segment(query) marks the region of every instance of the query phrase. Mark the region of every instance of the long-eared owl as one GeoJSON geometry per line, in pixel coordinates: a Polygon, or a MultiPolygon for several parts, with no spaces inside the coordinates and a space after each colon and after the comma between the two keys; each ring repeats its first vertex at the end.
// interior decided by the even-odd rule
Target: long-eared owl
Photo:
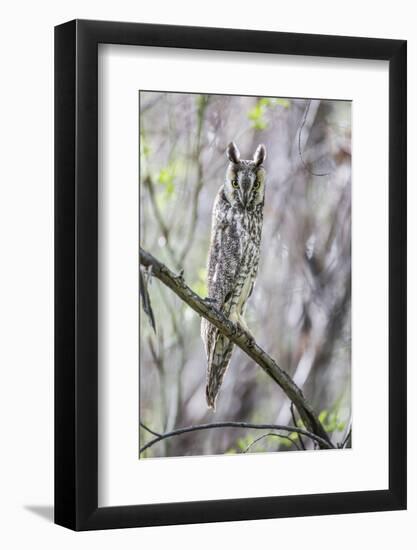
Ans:
{"type": "MultiPolygon", "coordinates": [[[[208,263],[208,298],[214,307],[218,309],[229,319],[240,326],[244,331],[249,332],[243,317],[247,301],[253,290],[258,268],[263,217],[265,182],[266,175],[263,165],[266,155],[264,144],[257,147],[252,160],[242,160],[237,146],[232,142],[227,146],[227,154],[229,161],[224,182],[218,192],[213,206],[211,240],[208,263]]],[[[207,372],[206,395],[208,406],[215,409],[216,399],[232,355],[233,343],[219,332],[211,323],[202,319],[201,334],[205,347],[208,363],[207,372]]]]}

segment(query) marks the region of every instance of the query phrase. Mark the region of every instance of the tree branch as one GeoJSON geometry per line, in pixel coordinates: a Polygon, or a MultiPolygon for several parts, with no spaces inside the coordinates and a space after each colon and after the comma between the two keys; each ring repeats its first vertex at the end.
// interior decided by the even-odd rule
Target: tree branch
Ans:
{"type": "MultiPolygon", "coordinates": [[[[291,414],[294,426],[297,426],[294,409],[294,405],[291,401],[290,408],[291,414]]],[[[303,450],[306,450],[303,440],[300,434],[298,434],[298,439],[299,437],[300,444],[303,450]]]]}
{"type": "Polygon", "coordinates": [[[201,316],[205,318],[215,326],[224,335],[239,347],[261,367],[282,389],[294,404],[307,429],[319,437],[320,448],[334,448],[327,434],[309,403],[305,399],[301,391],[285,371],[280,368],[275,361],[242,330],[228,319],[218,310],[211,305],[208,301],[204,300],[191,290],[185,283],[182,274],[176,275],[149,253],[140,247],[140,263],[146,267],[152,266],[152,274],[168,287],[201,316]]]}
{"type": "MultiPolygon", "coordinates": [[[[174,430],[158,435],[140,448],[140,454],[153,445],[165,439],[196,431],[219,428],[225,428],[229,427],[234,428],[258,429],[267,430],[282,430],[290,432],[296,432],[317,441],[321,448],[329,449],[334,447],[330,442],[306,430],[296,427],[273,424],[255,424],[243,422],[219,422],[217,423],[204,424],[185,427],[174,430]]],[[[151,430],[143,426],[147,431],[151,432],[151,430]]]]}
{"type": "Polygon", "coordinates": [[[157,437],[160,437],[161,435],[160,433],[153,430],[146,426],[144,423],[140,422],[140,426],[145,430],[151,434],[157,437]]]}

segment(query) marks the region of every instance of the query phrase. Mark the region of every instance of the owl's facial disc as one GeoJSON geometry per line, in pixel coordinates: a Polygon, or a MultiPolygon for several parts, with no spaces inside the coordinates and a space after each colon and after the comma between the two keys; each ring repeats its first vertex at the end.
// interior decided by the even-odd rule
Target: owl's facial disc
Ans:
{"type": "Polygon", "coordinates": [[[239,188],[238,186],[239,199],[245,209],[248,206],[253,194],[252,190],[256,179],[256,174],[252,171],[240,171],[238,174],[238,182],[239,188]]]}
{"type": "Polygon", "coordinates": [[[237,164],[231,163],[228,168],[226,176],[225,189],[226,196],[231,204],[247,210],[252,210],[255,206],[263,201],[264,195],[265,170],[261,167],[257,167],[253,161],[241,161],[237,164]]]}

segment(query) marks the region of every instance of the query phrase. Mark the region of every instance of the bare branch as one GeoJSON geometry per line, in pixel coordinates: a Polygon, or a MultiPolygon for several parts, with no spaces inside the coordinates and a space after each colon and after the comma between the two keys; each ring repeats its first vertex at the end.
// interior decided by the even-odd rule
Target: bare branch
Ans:
{"type": "Polygon", "coordinates": [[[341,448],[346,448],[346,446],[351,438],[352,434],[352,426],[351,423],[348,429],[347,433],[341,445],[341,448]]]}
{"type": "Polygon", "coordinates": [[[281,430],[289,432],[296,432],[310,438],[318,443],[322,449],[329,449],[334,448],[330,442],[306,430],[296,427],[273,424],[255,424],[243,422],[220,422],[214,423],[197,425],[180,428],[157,436],[140,448],[140,454],[150,447],[162,440],[188,433],[198,431],[219,428],[238,428],[270,430],[281,430]]]}
{"type": "Polygon", "coordinates": [[[140,426],[145,430],[151,434],[160,438],[161,434],[151,429],[144,424],[145,423],[140,422],[140,426]]]}
{"type": "MultiPolygon", "coordinates": [[[[294,403],[291,402],[290,406],[291,414],[294,426],[297,426],[295,415],[294,407],[294,403]]],[[[298,439],[299,437],[300,444],[303,450],[306,450],[303,440],[300,434],[298,434],[298,439]]]]}
{"type": "Polygon", "coordinates": [[[223,334],[238,346],[250,357],[279,385],[296,407],[306,427],[320,439],[320,448],[334,448],[327,434],[309,403],[305,399],[301,391],[285,371],[281,369],[273,359],[247,334],[229,320],[219,311],[192,291],[185,283],[182,274],[176,275],[149,253],[140,248],[140,263],[146,267],[152,266],[152,274],[167,286],[195,311],[214,325],[223,334]]]}

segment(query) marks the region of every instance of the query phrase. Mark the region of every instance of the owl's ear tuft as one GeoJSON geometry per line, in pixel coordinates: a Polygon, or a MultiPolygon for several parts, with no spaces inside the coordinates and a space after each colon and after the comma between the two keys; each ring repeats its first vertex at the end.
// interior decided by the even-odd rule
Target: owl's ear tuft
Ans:
{"type": "Polygon", "coordinates": [[[231,162],[236,164],[239,163],[240,159],[240,154],[239,150],[234,142],[230,142],[228,146],[226,152],[227,152],[227,156],[231,162]]]}
{"type": "Polygon", "coordinates": [[[259,166],[265,161],[266,157],[266,149],[264,145],[260,144],[257,148],[254,154],[253,160],[256,166],[259,166]]]}

